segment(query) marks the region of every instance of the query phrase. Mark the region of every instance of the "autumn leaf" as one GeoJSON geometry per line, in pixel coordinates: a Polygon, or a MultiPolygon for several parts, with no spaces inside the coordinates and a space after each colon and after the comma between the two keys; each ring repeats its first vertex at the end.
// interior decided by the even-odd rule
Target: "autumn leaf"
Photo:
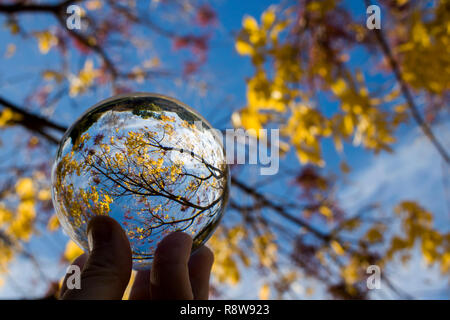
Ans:
{"type": "Polygon", "coordinates": [[[40,32],[35,32],[34,34],[38,41],[38,43],[39,51],[43,54],[47,54],[50,50],[50,49],[58,44],[58,38],[51,33],[50,31],[44,31],[40,32]]]}
{"type": "Polygon", "coordinates": [[[323,205],[319,207],[319,212],[323,215],[328,218],[332,218],[333,216],[332,210],[328,207],[323,205]]]}
{"type": "Polygon", "coordinates": [[[89,0],[86,4],[86,8],[89,10],[93,11],[101,9],[103,5],[101,0],[89,0]]]}
{"type": "Polygon", "coordinates": [[[11,124],[22,119],[22,115],[19,114],[14,112],[9,108],[4,108],[0,113],[0,127],[3,127],[11,124]]]}
{"type": "Polygon", "coordinates": [[[59,220],[58,219],[56,215],[57,214],[53,214],[50,218],[47,224],[47,229],[52,232],[57,230],[60,226],[59,220]]]}
{"type": "Polygon", "coordinates": [[[16,191],[18,195],[19,195],[21,199],[28,199],[33,197],[35,193],[33,182],[31,178],[21,178],[16,184],[16,191]]]}
{"type": "Polygon", "coordinates": [[[339,79],[331,85],[331,89],[335,95],[339,96],[340,95],[345,91],[347,87],[345,81],[341,78],[339,79]]]}
{"type": "Polygon", "coordinates": [[[70,86],[69,95],[73,97],[78,95],[86,91],[93,83],[96,78],[99,77],[100,73],[99,69],[94,69],[94,65],[92,60],[87,59],[84,66],[77,76],[70,76],[70,86]]]}
{"type": "Polygon", "coordinates": [[[71,240],[69,240],[66,245],[66,247],[63,256],[66,261],[71,262],[76,258],[85,252],[76,244],[76,243],[71,240]]]}
{"type": "Polygon", "coordinates": [[[235,46],[236,51],[241,55],[252,55],[254,51],[253,47],[249,44],[246,42],[242,40],[237,40],[235,46]]]}
{"type": "Polygon", "coordinates": [[[337,255],[344,255],[345,251],[339,242],[335,240],[332,240],[330,244],[332,248],[337,255]]]}
{"type": "Polygon", "coordinates": [[[270,297],[270,286],[267,284],[265,284],[260,288],[259,293],[259,299],[262,300],[268,300],[270,297]]]}

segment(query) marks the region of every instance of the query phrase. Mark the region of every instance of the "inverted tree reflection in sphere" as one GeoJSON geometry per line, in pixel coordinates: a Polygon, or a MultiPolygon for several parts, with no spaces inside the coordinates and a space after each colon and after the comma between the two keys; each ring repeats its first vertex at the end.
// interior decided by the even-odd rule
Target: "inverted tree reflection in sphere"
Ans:
{"type": "Polygon", "coordinates": [[[132,248],[134,269],[142,270],[150,267],[157,244],[167,234],[174,231],[184,231],[194,238],[193,251],[205,242],[212,233],[223,213],[228,193],[229,175],[224,152],[219,136],[203,118],[191,109],[176,100],[158,95],[140,93],[114,97],[98,104],[87,111],[66,133],[61,142],[52,171],[53,200],[57,215],[66,233],[81,247],[88,251],[86,231],[89,220],[95,215],[107,215],[119,222],[128,236],[132,248]]]}

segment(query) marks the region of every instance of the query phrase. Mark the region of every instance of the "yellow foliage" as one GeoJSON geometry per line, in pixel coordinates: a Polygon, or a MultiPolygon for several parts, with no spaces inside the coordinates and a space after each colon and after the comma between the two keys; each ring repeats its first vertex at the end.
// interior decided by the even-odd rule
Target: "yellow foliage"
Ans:
{"type": "Polygon", "coordinates": [[[370,243],[374,243],[381,242],[383,239],[383,235],[380,229],[376,227],[372,227],[366,234],[365,237],[369,242],[370,243]]]}
{"type": "Polygon", "coordinates": [[[52,70],[45,70],[42,74],[43,79],[47,81],[55,80],[56,82],[60,83],[64,78],[63,74],[60,73],[52,70]]]}
{"type": "Polygon", "coordinates": [[[259,291],[259,299],[262,300],[266,300],[270,299],[270,287],[267,283],[262,286],[261,287],[259,291]]]}
{"type": "Polygon", "coordinates": [[[424,260],[428,264],[440,264],[442,272],[448,272],[448,252],[450,252],[450,233],[442,234],[433,228],[433,215],[414,201],[404,201],[395,207],[395,211],[402,219],[402,226],[405,236],[402,238],[398,236],[394,236],[384,258],[385,261],[392,259],[396,253],[399,253],[412,248],[419,242],[424,260]]]}
{"type": "Polygon", "coordinates": [[[307,296],[311,296],[313,295],[315,291],[313,287],[308,286],[305,291],[305,293],[307,296]]]}
{"type": "Polygon", "coordinates": [[[43,54],[47,54],[52,47],[57,45],[58,43],[58,38],[48,31],[44,31],[42,32],[35,32],[34,34],[38,41],[38,43],[39,51],[43,54]]]}
{"type": "Polygon", "coordinates": [[[51,199],[51,193],[50,189],[41,189],[38,193],[38,194],[37,198],[42,201],[47,201],[51,199]]]}
{"type": "Polygon", "coordinates": [[[278,248],[275,242],[274,235],[270,233],[266,233],[261,235],[254,238],[253,241],[254,250],[258,258],[260,264],[266,267],[272,267],[277,259],[277,254],[278,248]]]}
{"type": "Polygon", "coordinates": [[[339,78],[336,82],[331,85],[331,88],[333,92],[336,96],[339,96],[346,90],[347,86],[345,81],[341,78],[339,78]]]}
{"type": "Polygon", "coordinates": [[[245,30],[249,32],[255,32],[259,30],[259,27],[257,22],[254,17],[250,16],[245,16],[243,20],[242,25],[244,29],[245,30]]]}
{"type": "Polygon", "coordinates": [[[100,76],[100,71],[94,68],[93,60],[87,59],[84,66],[77,76],[72,76],[70,79],[70,85],[69,96],[73,97],[86,91],[93,83],[96,78],[100,76]]]}
{"type": "Polygon", "coordinates": [[[35,209],[34,200],[23,200],[18,206],[16,215],[9,226],[7,230],[8,234],[9,234],[15,238],[20,239],[28,242],[33,232],[33,226],[36,214],[35,209]]]}
{"type": "Polygon", "coordinates": [[[89,0],[86,4],[86,8],[89,10],[93,11],[101,9],[103,5],[101,0],[89,0]]]}
{"type": "Polygon", "coordinates": [[[309,107],[305,105],[299,105],[294,109],[292,114],[288,121],[287,125],[282,129],[282,133],[290,138],[291,144],[295,146],[300,163],[305,163],[310,162],[320,166],[324,165],[324,161],[322,159],[319,141],[321,137],[327,136],[331,133],[329,123],[318,110],[309,107]]]}
{"type": "MultiPolygon", "coordinates": [[[[399,124],[408,120],[404,112],[394,115],[381,109],[379,104],[391,101],[399,95],[398,88],[382,98],[373,98],[365,84],[363,72],[342,72],[340,67],[330,62],[328,49],[318,45],[311,48],[311,59],[306,64],[307,69],[304,70],[302,46],[290,41],[290,37],[280,38],[280,33],[287,30],[292,31],[296,28],[292,18],[288,12],[276,16],[274,7],[270,7],[261,16],[260,24],[252,17],[245,16],[243,26],[236,39],[236,50],[243,55],[250,55],[255,69],[255,74],[247,82],[247,106],[232,115],[243,128],[258,128],[265,127],[273,123],[282,129],[281,133],[290,140],[301,163],[310,163],[320,166],[325,165],[321,152],[322,137],[332,137],[338,152],[343,150],[343,141],[349,140],[353,135],[353,145],[361,145],[376,152],[383,150],[390,151],[390,145],[395,142],[393,132],[399,124]],[[324,83],[323,90],[330,90],[338,98],[342,111],[332,115],[323,116],[318,107],[308,106],[310,98],[307,93],[299,89],[303,83],[308,87],[313,78],[321,78],[324,83]]],[[[336,0],[308,1],[307,10],[319,17],[336,7],[336,0]]],[[[340,56],[349,58],[344,51],[340,56]]]]}
{"type": "Polygon", "coordinates": [[[71,262],[76,258],[85,252],[76,244],[76,243],[71,240],[69,240],[66,245],[65,251],[63,256],[66,261],[71,262]]]}
{"type": "Polygon", "coordinates": [[[249,261],[245,261],[246,257],[239,245],[240,240],[245,236],[245,232],[242,226],[237,226],[225,232],[223,229],[219,228],[208,243],[215,254],[215,262],[212,269],[212,272],[219,282],[235,285],[240,281],[240,274],[237,262],[237,258],[244,258],[244,262],[248,267],[249,261]]]}
{"type": "Polygon", "coordinates": [[[0,203],[0,225],[11,222],[13,217],[13,215],[11,211],[2,203],[0,203]]]}
{"type": "Polygon", "coordinates": [[[323,215],[328,218],[332,218],[333,217],[333,213],[331,209],[327,206],[323,205],[319,207],[319,212],[323,215]]]}
{"type": "Polygon", "coordinates": [[[4,272],[6,270],[9,263],[13,258],[14,254],[13,250],[10,245],[5,244],[5,242],[1,241],[0,242],[0,272],[4,272]]]}
{"type": "Polygon", "coordinates": [[[56,215],[57,214],[53,214],[50,218],[47,224],[47,228],[49,231],[53,231],[57,230],[60,226],[60,224],[58,219],[56,215]]]}
{"type": "Polygon", "coordinates": [[[0,128],[4,126],[6,126],[22,119],[22,116],[19,114],[14,112],[10,109],[9,108],[5,108],[1,111],[0,116],[0,128]]]}
{"type": "Polygon", "coordinates": [[[332,240],[330,244],[332,248],[337,255],[344,255],[345,251],[344,249],[338,241],[334,240],[332,240]]]}
{"type": "Polygon", "coordinates": [[[241,55],[252,55],[254,52],[253,47],[249,44],[246,42],[242,40],[237,40],[235,46],[236,51],[241,55]]]}
{"type": "Polygon", "coordinates": [[[341,275],[347,285],[352,285],[358,281],[359,279],[359,273],[361,269],[360,263],[359,262],[356,258],[352,258],[348,264],[344,266],[341,270],[341,275]]]}
{"type": "Polygon", "coordinates": [[[436,94],[442,94],[450,88],[450,34],[448,26],[450,15],[448,8],[448,1],[441,1],[433,7],[433,14],[416,11],[405,23],[409,25],[409,29],[405,34],[403,41],[399,43],[394,49],[399,54],[401,66],[404,74],[404,80],[417,90],[424,90],[436,94]]]}
{"type": "Polygon", "coordinates": [[[275,11],[274,7],[270,7],[262,13],[261,17],[262,27],[266,29],[268,29],[272,26],[275,21],[276,18],[275,11]]]}

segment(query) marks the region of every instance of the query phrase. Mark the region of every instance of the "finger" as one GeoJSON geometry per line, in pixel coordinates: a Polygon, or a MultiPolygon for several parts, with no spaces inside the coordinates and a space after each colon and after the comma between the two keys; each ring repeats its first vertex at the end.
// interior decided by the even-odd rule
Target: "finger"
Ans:
{"type": "MultiPolygon", "coordinates": [[[[71,265],[75,265],[79,267],[80,270],[83,269],[88,257],[86,253],[84,253],[75,259],[71,264],[71,265]]],[[[66,273],[66,274],[62,283],[61,288],[59,293],[59,297],[61,298],[67,290],[67,285],[68,277],[72,275],[73,274],[66,273]]]]}
{"type": "Polygon", "coordinates": [[[195,300],[207,300],[209,295],[209,281],[211,269],[214,261],[214,256],[212,251],[206,246],[202,246],[192,255],[189,261],[188,265],[189,269],[190,282],[195,300]]]}
{"type": "Polygon", "coordinates": [[[149,300],[151,299],[150,288],[150,270],[147,270],[143,271],[139,271],[136,276],[130,294],[129,299],[132,300],[149,300]]]}
{"type": "Polygon", "coordinates": [[[92,219],[88,226],[88,237],[90,252],[88,259],[81,273],[81,290],[67,290],[62,299],[121,299],[128,283],[130,277],[132,264],[130,244],[123,230],[115,220],[106,216],[97,216],[92,219]]]}
{"type": "Polygon", "coordinates": [[[151,287],[151,295],[153,299],[160,300],[188,300],[193,299],[192,291],[189,279],[188,264],[190,254],[192,245],[192,238],[187,234],[180,232],[175,232],[165,237],[158,246],[155,253],[155,257],[151,271],[150,281],[151,287]]]}

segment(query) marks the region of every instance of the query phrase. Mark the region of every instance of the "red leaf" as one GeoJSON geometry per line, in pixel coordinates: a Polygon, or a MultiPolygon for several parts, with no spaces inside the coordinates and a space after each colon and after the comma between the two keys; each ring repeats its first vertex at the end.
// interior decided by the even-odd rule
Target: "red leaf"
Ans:
{"type": "Polygon", "coordinates": [[[216,14],[209,5],[203,5],[198,8],[196,17],[196,21],[199,25],[204,26],[206,26],[215,22],[216,20],[216,14]]]}

